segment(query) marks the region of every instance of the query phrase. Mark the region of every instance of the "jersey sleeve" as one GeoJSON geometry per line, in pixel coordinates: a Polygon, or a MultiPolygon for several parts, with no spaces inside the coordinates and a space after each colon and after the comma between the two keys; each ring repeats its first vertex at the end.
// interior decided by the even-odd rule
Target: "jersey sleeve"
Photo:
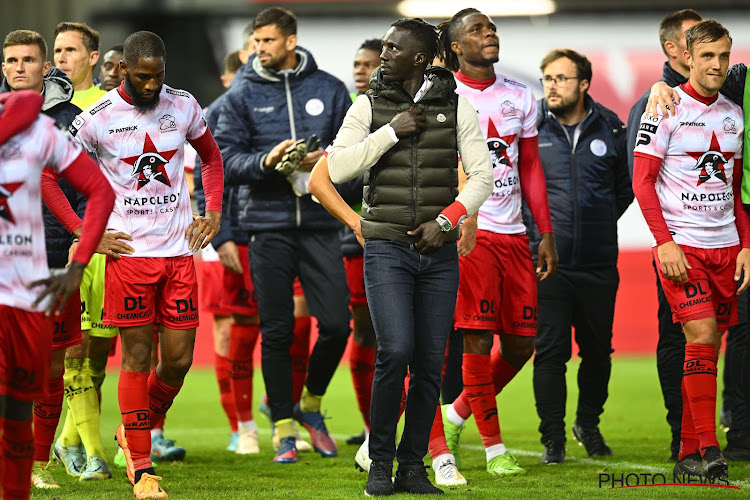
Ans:
{"type": "Polygon", "coordinates": [[[194,140],[203,136],[208,128],[202,109],[195,98],[194,99],[191,95],[189,108],[187,113],[190,124],[186,136],[187,141],[194,140]]]}
{"type": "MultiPolygon", "coordinates": [[[[74,137],[75,141],[83,147],[88,153],[96,153],[98,146],[98,140],[95,134],[91,132],[91,128],[92,128],[84,116],[85,112],[77,115],[71,124],[68,128],[70,135],[74,137]]],[[[93,118],[89,116],[89,120],[93,120],[93,118]]]]}
{"type": "Polygon", "coordinates": [[[647,112],[642,115],[640,122],[635,144],[634,155],[642,155],[662,159],[666,158],[671,133],[670,128],[670,120],[665,118],[660,114],[655,117],[647,112]]]}
{"type": "Polygon", "coordinates": [[[43,131],[44,137],[40,137],[38,142],[42,148],[42,158],[43,164],[61,174],[82,152],[81,146],[77,144],[63,131],[58,128],[52,119],[45,119],[43,131]]]}
{"type": "Polygon", "coordinates": [[[524,98],[524,113],[522,123],[522,129],[520,134],[520,138],[529,138],[538,136],[537,125],[536,127],[537,104],[533,94],[530,89],[526,90],[524,98]]]}

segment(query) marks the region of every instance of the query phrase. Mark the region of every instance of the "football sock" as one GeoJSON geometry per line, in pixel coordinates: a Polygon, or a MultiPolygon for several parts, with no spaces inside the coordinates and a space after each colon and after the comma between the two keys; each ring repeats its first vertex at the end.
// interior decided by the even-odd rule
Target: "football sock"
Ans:
{"type": "Polygon", "coordinates": [[[156,373],[156,369],[154,369],[149,376],[147,380],[150,421],[152,428],[163,428],[162,424],[165,416],[182,386],[176,387],[169,386],[159,379],[156,373]]]}
{"type": "Polygon", "coordinates": [[[151,467],[150,455],[151,447],[150,431],[151,425],[149,410],[149,393],[148,389],[149,373],[145,372],[134,372],[121,370],[118,386],[118,397],[129,450],[136,471],[151,467]]]}
{"type": "Polygon", "coordinates": [[[156,475],[154,468],[153,470],[153,465],[148,466],[150,467],[146,467],[142,469],[140,469],[136,468],[134,475],[134,483],[138,483],[144,473],[147,473],[151,475],[156,475]]]}
{"type": "Polygon", "coordinates": [[[467,395],[468,400],[483,443],[486,448],[502,443],[500,432],[491,363],[489,355],[463,353],[463,369],[464,391],[467,395]]]}
{"type": "Polygon", "coordinates": [[[372,384],[374,372],[376,348],[363,346],[353,341],[350,347],[350,369],[354,388],[360,412],[365,422],[365,426],[369,429],[370,425],[370,407],[372,391],[372,384]]]}
{"type": "Polygon", "coordinates": [[[439,456],[451,453],[447,445],[444,432],[441,408],[438,404],[435,414],[429,438],[429,443],[428,447],[430,455],[433,461],[439,456]]]}
{"type": "MultiPolygon", "coordinates": [[[[63,377],[65,391],[67,400],[67,394],[71,392],[75,384],[76,379],[82,370],[84,358],[65,358],[64,363],[64,372],[63,377]]],[[[77,446],[81,444],[81,440],[78,433],[72,413],[69,408],[59,437],[62,446],[77,446]]]]}
{"type": "Polygon", "coordinates": [[[292,418],[282,419],[274,422],[275,427],[276,427],[279,439],[282,439],[286,437],[295,436],[295,432],[292,418]]]}
{"type": "Polygon", "coordinates": [[[63,374],[54,379],[48,379],[46,394],[40,396],[34,402],[33,410],[34,446],[34,460],[46,462],[49,461],[50,453],[50,449],[53,442],[56,429],[59,422],[61,412],[64,393],[64,389],[63,374]]]}
{"type": "Polygon", "coordinates": [[[230,386],[234,401],[238,421],[247,422],[253,420],[252,406],[253,402],[252,396],[253,382],[253,353],[258,337],[260,327],[256,324],[252,325],[232,324],[231,328],[229,348],[229,359],[231,364],[230,379],[230,386]]]}
{"type": "Polygon", "coordinates": [[[517,375],[520,370],[509,363],[502,357],[498,351],[493,351],[491,355],[492,372],[495,395],[499,394],[508,383],[517,375]]]}
{"type": "Polygon", "coordinates": [[[310,353],[310,327],[311,321],[310,316],[301,317],[295,318],[294,335],[293,342],[290,351],[290,357],[292,369],[293,401],[295,404],[300,399],[305,383],[310,353]]]}
{"type": "MultiPolygon", "coordinates": [[[[82,368],[66,388],[66,397],[69,409],[67,418],[72,418],[78,438],[85,448],[88,456],[97,456],[106,460],[106,453],[100,435],[100,420],[99,399],[92,380],[88,359],[84,359],[82,368]]],[[[65,440],[60,443],[66,445],[65,440]]]]}
{"type": "Polygon", "coordinates": [[[218,385],[219,386],[220,400],[221,404],[229,422],[230,428],[232,432],[237,432],[237,414],[234,399],[231,388],[230,376],[231,368],[231,361],[227,358],[215,352],[215,368],[218,385]]]}
{"type": "Polygon", "coordinates": [[[715,358],[715,346],[691,343],[687,343],[685,347],[685,361],[683,371],[683,379],[685,383],[686,392],[694,425],[698,438],[700,449],[704,450],[711,446],[719,446],[716,434],[715,418],[717,385],[717,370],[715,358]]]}
{"type": "Polygon", "coordinates": [[[32,430],[32,420],[18,421],[7,419],[2,419],[2,498],[6,500],[28,499],[30,494],[30,481],[34,450],[34,438],[32,430]]]}
{"type": "Polygon", "coordinates": [[[682,404],[682,413],[680,434],[681,438],[678,460],[681,460],[687,456],[694,453],[700,453],[698,438],[696,434],[689,402],[686,390],[685,378],[683,377],[681,384],[682,404]]]}
{"type": "Polygon", "coordinates": [[[305,386],[302,395],[300,399],[300,407],[301,411],[306,412],[319,412],[321,403],[322,395],[315,395],[310,393],[305,386]]]}
{"type": "Polygon", "coordinates": [[[488,462],[494,458],[501,455],[505,454],[507,450],[503,443],[497,443],[499,444],[492,445],[485,448],[486,458],[488,462]]]}

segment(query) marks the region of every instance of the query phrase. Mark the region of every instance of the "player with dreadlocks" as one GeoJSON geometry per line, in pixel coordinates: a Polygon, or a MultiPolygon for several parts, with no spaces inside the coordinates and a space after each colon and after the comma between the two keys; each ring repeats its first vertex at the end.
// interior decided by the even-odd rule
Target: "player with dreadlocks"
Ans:
{"type": "MultiPolygon", "coordinates": [[[[502,443],[495,397],[519,371],[534,351],[537,298],[536,277],[543,281],[555,272],[558,261],[546,192],[545,178],[538,154],[535,99],[528,85],[494,72],[494,63],[498,62],[499,42],[496,26],[490,18],[474,8],[461,10],[440,26],[440,40],[447,68],[454,72],[458,94],[468,100],[476,110],[491,158],[494,181],[493,193],[476,214],[467,218],[461,228],[461,238],[458,244],[460,280],[454,324],[464,338],[463,371],[464,390],[454,403],[443,409],[445,434],[450,451],[458,458],[458,438],[467,418],[473,413],[485,448],[488,472],[494,476],[526,473],[502,443]],[[536,269],[533,264],[521,211],[524,199],[529,206],[542,235],[536,269]],[[495,333],[500,337],[500,351],[491,353],[495,333]]],[[[431,439],[431,455],[436,455],[440,440],[431,439]]]]}

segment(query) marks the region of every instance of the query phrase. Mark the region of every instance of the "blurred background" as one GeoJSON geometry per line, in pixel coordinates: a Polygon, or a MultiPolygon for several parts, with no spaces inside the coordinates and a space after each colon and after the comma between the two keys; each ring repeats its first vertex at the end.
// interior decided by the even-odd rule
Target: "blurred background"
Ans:
{"type": "MultiPolygon", "coordinates": [[[[284,6],[299,16],[299,44],[312,52],[319,67],[339,77],[353,91],[351,67],[356,48],[367,38],[380,38],[398,16],[421,16],[435,24],[466,7],[475,7],[491,16],[499,28],[501,51],[496,70],[530,84],[538,98],[544,96],[539,81],[539,62],[549,50],[563,46],[583,53],[593,62],[592,97],[616,112],[625,123],[631,105],[660,77],[665,59],[658,41],[658,24],[665,14],[687,7],[696,9],[706,18],[714,18],[726,26],[734,37],[731,64],[750,61],[750,0],[701,0],[689,2],[674,0],[483,0],[471,1],[417,0],[299,1],[253,0],[0,0],[0,32],[3,36],[13,29],[31,29],[40,32],[52,48],[54,28],[59,21],[82,21],[101,32],[101,53],[137,30],[151,30],[163,37],[168,51],[167,84],[192,92],[203,106],[209,105],[223,90],[219,79],[225,54],[241,47],[243,31],[255,14],[270,6],[284,6]]],[[[615,349],[654,352],[656,333],[656,304],[650,253],[651,237],[635,202],[620,220],[620,264],[621,286],[617,304],[615,349]]]]}

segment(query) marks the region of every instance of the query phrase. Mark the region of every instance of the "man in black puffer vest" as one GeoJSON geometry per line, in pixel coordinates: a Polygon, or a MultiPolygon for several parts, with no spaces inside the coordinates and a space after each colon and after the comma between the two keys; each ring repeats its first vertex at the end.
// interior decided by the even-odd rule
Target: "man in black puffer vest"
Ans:
{"type": "Polygon", "coordinates": [[[475,111],[465,99],[456,95],[453,74],[442,68],[427,66],[437,53],[438,41],[435,28],[420,19],[399,19],[384,37],[380,68],[373,76],[367,96],[359,96],[347,114],[328,157],[331,178],[337,184],[365,173],[361,224],[352,229],[365,238],[365,284],[377,340],[377,350],[371,410],[370,457],[372,461],[365,493],[369,495],[389,495],[395,492],[422,493],[444,493],[430,483],[422,460],[427,451],[431,425],[438,403],[442,363],[453,319],[458,283],[457,227],[462,217],[475,212],[489,195],[493,184],[489,154],[475,111]],[[411,376],[402,438],[396,453],[394,441],[402,388],[408,367],[411,376]],[[458,151],[468,178],[464,189],[458,194],[458,151]],[[393,459],[398,457],[399,466],[394,483],[391,478],[393,459]]]}

